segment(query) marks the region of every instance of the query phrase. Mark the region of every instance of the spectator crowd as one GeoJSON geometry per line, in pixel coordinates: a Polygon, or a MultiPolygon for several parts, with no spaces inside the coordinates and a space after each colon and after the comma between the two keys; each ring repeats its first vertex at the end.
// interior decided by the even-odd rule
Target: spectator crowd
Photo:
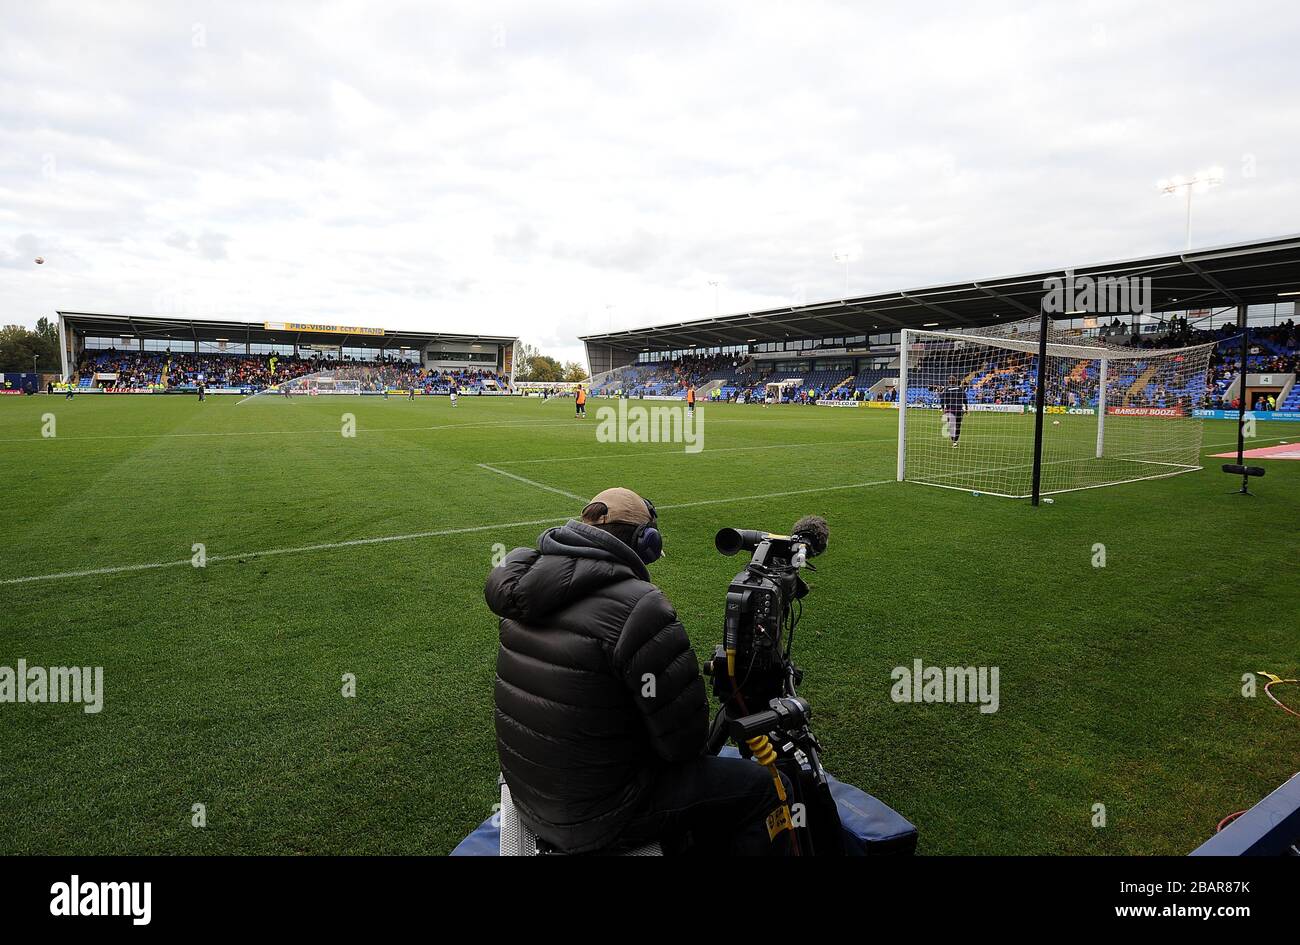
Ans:
{"type": "Polygon", "coordinates": [[[422,367],[410,361],[393,358],[363,361],[297,357],[288,355],[252,355],[221,353],[179,353],[106,350],[86,352],[77,370],[80,385],[135,390],[183,390],[196,388],[200,381],[208,388],[230,388],[260,390],[277,387],[315,373],[328,372],[337,380],[357,380],[362,391],[418,389],[430,393],[447,391],[454,385],[461,391],[508,390],[508,380],[493,370],[474,368],[452,370],[422,367]],[[95,375],[116,375],[115,379],[96,381],[95,375]]]}

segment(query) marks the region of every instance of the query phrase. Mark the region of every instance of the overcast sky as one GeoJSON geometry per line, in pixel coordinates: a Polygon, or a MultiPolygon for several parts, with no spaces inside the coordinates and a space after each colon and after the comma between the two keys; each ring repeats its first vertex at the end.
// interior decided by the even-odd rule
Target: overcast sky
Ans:
{"type": "Polygon", "coordinates": [[[4,0],[0,15],[0,322],[31,324],[58,309],[311,321],[399,328],[517,334],[564,358],[580,358],[583,333],[843,296],[847,269],[833,257],[849,249],[848,292],[859,294],[1181,249],[1185,205],[1157,193],[1157,179],[1220,164],[1225,184],[1193,202],[1194,246],[1300,232],[1300,19],[1294,3],[754,3],[420,3],[47,3],[4,0]]]}

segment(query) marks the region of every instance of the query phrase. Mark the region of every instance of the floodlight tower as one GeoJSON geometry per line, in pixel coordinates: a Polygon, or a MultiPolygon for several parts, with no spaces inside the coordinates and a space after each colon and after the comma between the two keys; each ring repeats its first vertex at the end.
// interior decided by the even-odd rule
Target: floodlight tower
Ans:
{"type": "Polygon", "coordinates": [[[835,262],[844,264],[844,296],[847,298],[849,290],[849,267],[850,263],[858,254],[857,248],[853,247],[845,247],[833,253],[833,258],[835,262]]]}
{"type": "Polygon", "coordinates": [[[1191,249],[1191,210],[1193,193],[1205,193],[1212,187],[1221,185],[1224,181],[1223,168],[1216,166],[1204,171],[1199,171],[1189,177],[1178,175],[1168,179],[1161,180],[1156,184],[1160,193],[1167,196],[1176,196],[1183,190],[1186,196],[1186,248],[1191,249]]]}

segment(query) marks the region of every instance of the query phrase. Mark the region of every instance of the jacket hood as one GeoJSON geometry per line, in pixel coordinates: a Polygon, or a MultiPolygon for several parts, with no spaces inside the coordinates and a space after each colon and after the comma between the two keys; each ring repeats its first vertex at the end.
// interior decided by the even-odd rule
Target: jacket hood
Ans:
{"type": "Polygon", "coordinates": [[[534,624],[542,622],[546,616],[596,592],[608,585],[628,580],[650,581],[645,565],[630,547],[602,529],[571,519],[567,524],[547,530],[539,537],[536,550],[516,548],[490,576],[484,592],[489,608],[499,616],[534,624]]]}

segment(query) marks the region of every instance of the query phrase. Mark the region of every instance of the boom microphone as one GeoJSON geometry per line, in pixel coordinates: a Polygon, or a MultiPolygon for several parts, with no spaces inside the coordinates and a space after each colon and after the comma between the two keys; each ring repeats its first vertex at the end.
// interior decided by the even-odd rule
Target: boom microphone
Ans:
{"type": "Polygon", "coordinates": [[[826,551],[829,539],[829,526],[821,516],[809,515],[802,518],[795,523],[792,529],[792,538],[802,541],[807,545],[809,558],[818,555],[826,551]]]}

